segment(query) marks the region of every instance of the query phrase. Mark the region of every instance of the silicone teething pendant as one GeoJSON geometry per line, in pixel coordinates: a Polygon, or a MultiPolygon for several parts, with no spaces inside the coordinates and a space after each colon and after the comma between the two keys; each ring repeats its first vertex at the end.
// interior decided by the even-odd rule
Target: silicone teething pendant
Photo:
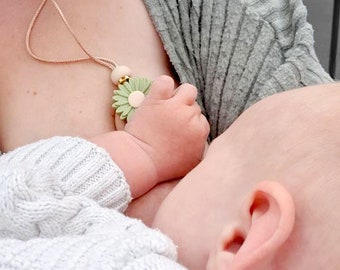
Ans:
{"type": "Polygon", "coordinates": [[[118,87],[118,89],[113,91],[113,103],[112,105],[115,109],[117,114],[120,115],[120,119],[129,121],[131,117],[135,111],[141,104],[149,91],[151,85],[151,81],[146,78],[130,78],[130,71],[127,67],[123,66],[119,66],[113,70],[111,76],[112,80],[118,87]]]}

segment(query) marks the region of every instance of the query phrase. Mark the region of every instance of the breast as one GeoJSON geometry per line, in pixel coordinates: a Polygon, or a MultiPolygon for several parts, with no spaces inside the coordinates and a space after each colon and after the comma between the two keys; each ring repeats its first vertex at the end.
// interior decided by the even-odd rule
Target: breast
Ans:
{"type": "MultiPolygon", "coordinates": [[[[2,49],[0,53],[1,70],[0,81],[0,149],[5,152],[25,144],[44,138],[56,135],[65,135],[78,136],[87,138],[114,129],[113,110],[111,106],[114,86],[110,80],[111,70],[90,60],[81,62],[61,64],[40,62],[33,59],[27,52],[25,46],[25,38],[27,27],[35,10],[39,6],[39,1],[35,1],[35,6],[31,3],[25,5],[19,1],[14,1],[6,6],[0,5],[1,10],[6,14],[16,14],[17,18],[12,16],[3,17],[0,29],[0,42],[2,49]],[[21,10],[18,14],[12,10],[21,10]],[[13,28],[5,27],[13,24],[13,28]]],[[[59,1],[60,6],[78,37],[92,54],[114,59],[117,63],[127,65],[132,69],[135,76],[143,76],[153,79],[159,75],[166,74],[172,76],[169,61],[162,44],[141,1],[129,0],[122,8],[117,8],[117,1],[103,1],[103,5],[95,5],[89,0],[82,0],[82,4],[76,11],[68,1],[59,1]]],[[[82,51],[74,41],[51,5],[47,4],[32,33],[32,49],[38,54],[54,60],[59,59],[69,59],[83,55],[82,51]]]]}

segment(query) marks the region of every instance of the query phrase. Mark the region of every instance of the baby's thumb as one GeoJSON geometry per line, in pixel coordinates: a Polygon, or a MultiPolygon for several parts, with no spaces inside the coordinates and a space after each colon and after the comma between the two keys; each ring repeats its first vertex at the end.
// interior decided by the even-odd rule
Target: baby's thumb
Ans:
{"type": "Polygon", "coordinates": [[[159,100],[162,100],[171,98],[174,94],[174,81],[170,76],[162,75],[154,80],[152,84],[149,92],[147,96],[147,98],[159,100]]]}

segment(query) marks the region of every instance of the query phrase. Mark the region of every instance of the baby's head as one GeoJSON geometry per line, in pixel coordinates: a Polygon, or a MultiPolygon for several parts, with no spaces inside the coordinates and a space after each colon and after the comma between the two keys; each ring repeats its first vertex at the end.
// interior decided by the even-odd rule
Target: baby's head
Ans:
{"type": "Polygon", "coordinates": [[[179,247],[179,260],[190,269],[257,269],[266,270],[295,269],[338,269],[340,262],[340,232],[337,227],[340,222],[340,213],[337,208],[340,204],[340,86],[333,85],[326,89],[320,86],[286,92],[263,100],[249,109],[221,136],[212,143],[203,162],[183,179],[165,199],[156,216],[153,225],[169,235],[179,247]]]}

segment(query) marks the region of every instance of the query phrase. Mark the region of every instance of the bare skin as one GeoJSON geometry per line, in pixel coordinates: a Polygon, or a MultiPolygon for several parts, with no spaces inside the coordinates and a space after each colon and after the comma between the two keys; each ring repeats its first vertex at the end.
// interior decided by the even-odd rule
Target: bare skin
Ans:
{"type": "MultiPolygon", "coordinates": [[[[91,61],[68,64],[47,64],[36,61],[28,54],[25,45],[25,37],[28,26],[41,1],[37,0],[24,1],[15,0],[11,1],[0,1],[1,14],[0,19],[0,67],[0,150],[5,152],[40,139],[58,135],[78,136],[89,138],[115,129],[114,112],[111,106],[113,85],[110,79],[110,70],[91,61]]],[[[119,64],[130,66],[135,75],[148,77],[153,80],[160,75],[172,75],[171,65],[158,35],[145,8],[142,0],[101,0],[96,2],[89,0],[57,0],[59,5],[77,36],[93,55],[112,58],[119,64]]],[[[37,55],[53,59],[75,58],[84,55],[62,22],[52,4],[48,2],[38,19],[32,33],[32,49],[37,55]]],[[[132,202],[126,214],[140,218],[150,225],[159,204],[178,181],[171,181],[159,185],[138,200],[132,202]]]]}
{"type": "Polygon", "coordinates": [[[233,270],[330,269],[340,269],[339,246],[340,236],[338,228],[340,217],[338,209],[340,195],[339,170],[340,145],[338,120],[340,115],[340,84],[336,83],[306,87],[277,94],[262,100],[249,108],[222,134],[212,142],[203,161],[186,175],[183,179],[164,200],[155,217],[153,225],[171,238],[178,247],[179,261],[189,269],[233,270]]]}
{"type": "Polygon", "coordinates": [[[184,176],[201,161],[204,153],[206,140],[210,130],[208,122],[201,112],[199,105],[195,102],[197,95],[197,89],[189,84],[183,84],[175,89],[173,80],[168,76],[161,76],[152,83],[149,93],[125,126],[124,130],[105,133],[94,137],[91,141],[105,149],[110,154],[113,161],[121,168],[130,187],[132,197],[137,198],[144,194],[157,184],[184,176]]]}
{"type": "MultiPolygon", "coordinates": [[[[25,35],[31,19],[41,1],[37,0],[24,1],[14,0],[0,2],[0,60],[1,64],[0,69],[0,149],[4,152],[39,139],[57,135],[69,135],[87,138],[110,131],[115,128],[111,103],[113,85],[110,79],[110,70],[91,61],[69,64],[49,64],[38,62],[28,55],[25,46],[25,35]]],[[[59,4],[74,31],[87,49],[95,55],[113,59],[119,64],[130,66],[135,75],[147,77],[153,79],[163,74],[171,76],[171,68],[162,44],[141,0],[102,0],[98,1],[84,0],[67,1],[59,0],[59,4]]],[[[52,4],[48,2],[38,19],[32,34],[32,50],[40,56],[55,59],[75,58],[83,56],[82,52],[62,22],[52,4]]]]}
{"type": "Polygon", "coordinates": [[[153,222],[155,216],[160,206],[164,200],[173,189],[177,185],[180,180],[172,180],[174,181],[169,181],[161,183],[156,186],[151,190],[139,198],[134,200],[130,203],[126,212],[126,215],[130,217],[141,219],[147,226],[151,226],[153,222]]]}

